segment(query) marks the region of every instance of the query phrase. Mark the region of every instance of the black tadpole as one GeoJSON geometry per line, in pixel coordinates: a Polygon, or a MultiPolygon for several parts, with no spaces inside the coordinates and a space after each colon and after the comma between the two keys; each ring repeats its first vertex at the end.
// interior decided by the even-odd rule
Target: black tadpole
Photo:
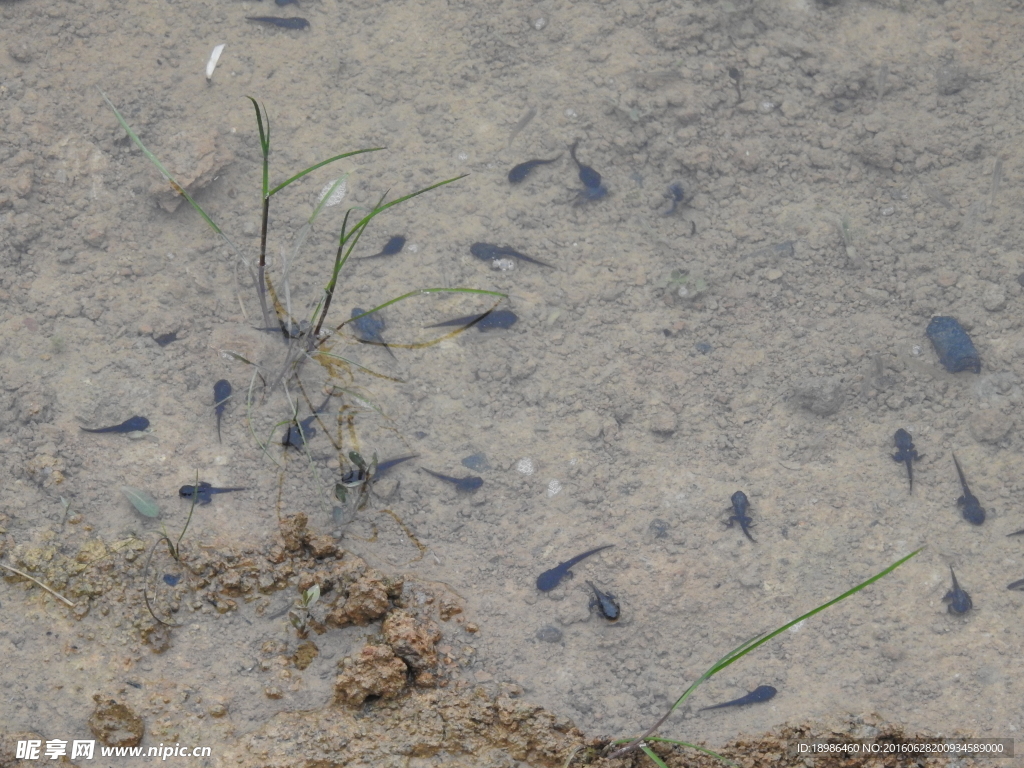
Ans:
{"type": "Polygon", "coordinates": [[[518,321],[518,316],[511,310],[503,309],[493,311],[480,315],[470,315],[426,326],[426,328],[453,326],[475,326],[480,332],[496,329],[507,329],[518,321]]]}
{"type": "Polygon", "coordinates": [[[304,18],[298,17],[290,17],[286,18],[267,16],[261,16],[257,17],[246,17],[246,19],[251,21],[269,24],[288,29],[304,29],[310,26],[309,21],[304,18]]]}
{"type": "Polygon", "coordinates": [[[553,163],[558,160],[562,155],[560,154],[554,158],[546,160],[544,159],[535,159],[518,164],[511,169],[508,174],[508,181],[513,184],[521,183],[537,166],[553,163]]]}
{"type": "Polygon", "coordinates": [[[951,565],[950,569],[952,580],[952,587],[943,598],[943,601],[948,601],[947,611],[951,614],[965,614],[973,608],[973,603],[967,592],[962,589],[959,585],[951,565]]]}
{"type": "Polygon", "coordinates": [[[126,433],[145,430],[150,426],[150,422],[146,417],[138,416],[133,416],[120,424],[107,427],[90,429],[81,426],[82,431],[93,433],[126,433]]]}
{"type": "Polygon", "coordinates": [[[396,235],[389,239],[379,252],[370,256],[362,257],[362,259],[371,259],[395,255],[402,251],[406,243],[406,238],[401,235],[396,235]]]}
{"type": "Polygon", "coordinates": [[[360,342],[384,347],[394,359],[394,354],[381,335],[386,328],[386,324],[382,316],[378,313],[366,314],[365,310],[359,307],[354,307],[351,313],[352,323],[357,333],[356,338],[360,342]]]}
{"type": "Polygon", "coordinates": [[[563,578],[571,573],[570,569],[575,565],[585,559],[597,553],[615,545],[604,545],[585,552],[559,564],[553,568],[547,570],[541,574],[536,581],[536,585],[539,590],[545,592],[550,591],[556,588],[563,578]]]}
{"type": "Polygon", "coordinates": [[[243,491],[248,489],[239,487],[223,488],[213,487],[209,482],[199,482],[186,485],[179,488],[179,496],[188,499],[194,499],[197,504],[202,505],[206,505],[211,503],[213,494],[243,491]]]}
{"type": "Polygon", "coordinates": [[[578,176],[584,186],[583,190],[578,191],[576,201],[577,205],[589,200],[597,200],[606,197],[608,190],[602,183],[601,174],[589,166],[580,162],[576,155],[576,149],[580,141],[578,138],[570,147],[570,154],[573,160],[578,167],[578,176]]]}
{"type": "Polygon", "coordinates": [[[769,685],[761,685],[751,692],[737,699],[715,705],[702,708],[700,711],[716,709],[735,706],[740,706],[767,701],[774,697],[777,693],[777,689],[769,685]]]}
{"type": "Polygon", "coordinates": [[[483,478],[476,476],[469,476],[462,478],[457,478],[449,476],[421,467],[420,469],[437,478],[454,485],[455,489],[460,492],[473,492],[480,488],[483,484],[483,478]]]}

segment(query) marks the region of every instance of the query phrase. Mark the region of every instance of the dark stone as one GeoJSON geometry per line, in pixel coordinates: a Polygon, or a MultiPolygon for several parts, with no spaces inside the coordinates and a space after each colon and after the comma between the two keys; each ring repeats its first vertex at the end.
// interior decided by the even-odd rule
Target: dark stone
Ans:
{"type": "Polygon", "coordinates": [[[667,536],[669,528],[668,523],[660,519],[656,519],[649,524],[648,531],[654,538],[659,539],[664,538],[667,536]]]}
{"type": "Polygon", "coordinates": [[[955,318],[946,316],[937,316],[932,318],[926,330],[926,334],[931,341],[942,364],[949,372],[957,372],[969,370],[979,374],[981,369],[980,357],[969,335],[955,318]]]}
{"type": "Polygon", "coordinates": [[[462,459],[461,464],[471,470],[478,471],[489,469],[490,467],[489,463],[486,458],[485,454],[478,452],[462,459]]]}

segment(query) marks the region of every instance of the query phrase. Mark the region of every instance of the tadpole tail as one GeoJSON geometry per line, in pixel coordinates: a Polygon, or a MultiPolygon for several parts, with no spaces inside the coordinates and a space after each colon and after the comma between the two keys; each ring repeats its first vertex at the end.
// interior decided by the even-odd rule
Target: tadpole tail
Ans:
{"type": "Polygon", "coordinates": [[[962,487],[965,493],[969,492],[968,487],[964,474],[955,454],[951,450],[951,455],[954,461],[962,487]]]}

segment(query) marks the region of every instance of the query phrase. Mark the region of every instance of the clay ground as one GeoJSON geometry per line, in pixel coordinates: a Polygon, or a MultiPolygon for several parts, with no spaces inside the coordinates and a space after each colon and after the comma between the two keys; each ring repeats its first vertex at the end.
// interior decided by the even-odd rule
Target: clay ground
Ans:
{"type": "MultiPolygon", "coordinates": [[[[6,735],[37,731],[45,738],[88,738],[96,696],[125,703],[145,722],[144,745],[182,740],[214,746],[213,765],[260,752],[251,739],[297,717],[331,717],[338,677],[383,630],[378,619],[310,631],[319,653],[304,670],[296,666],[301,638],[288,617],[303,589],[301,567],[278,572],[283,522],[305,514],[311,534],[378,572],[405,585],[388,609],[436,610],[442,592],[459,603],[434,645],[446,685],[414,696],[507,692],[594,741],[635,734],[660,716],[688,684],[731,648],[828,600],[922,545],[923,554],[867,590],[777,639],[709,681],[662,732],[720,749],[744,734],[868,713],[908,731],[1013,738],[1021,727],[1021,593],[1006,587],[1024,576],[1021,449],[1022,339],[1020,6],[979,2],[699,3],[625,2],[304,2],[300,7],[236,0],[112,3],[107,0],[0,0],[0,558],[69,596],[73,610],[16,576],[0,581],[0,710],[6,735]],[[394,234],[408,237],[402,254],[346,266],[331,320],[420,288],[474,287],[503,293],[520,319],[511,329],[439,338],[424,326],[490,308],[479,295],[429,293],[383,309],[392,355],[340,331],[329,348],[350,363],[308,361],[287,391],[271,385],[287,354],[282,335],[264,332],[255,290],[240,257],[174,196],[114,119],[101,88],[250,261],[260,248],[260,150],[250,95],[265,104],[272,131],[272,181],[345,150],[387,146],[319,170],[275,196],[270,210],[269,274],[304,320],[324,292],[345,210],[467,173],[465,178],[382,214],[368,230],[356,255],[373,255],[394,234]],[[419,454],[378,483],[374,500],[350,521],[331,511],[350,448],[385,458],[419,454]],[[956,316],[979,348],[981,374],[945,372],[924,333],[932,315],[956,316]],[[163,528],[176,539],[190,510],[176,491],[197,476],[215,485],[244,488],[196,509],[179,564],[160,546],[148,571],[145,560],[163,528]],[[336,387],[305,453],[280,445],[286,422],[317,407],[336,387]],[[325,210],[296,254],[291,252],[323,186],[349,171],[345,204],[325,210]],[[521,261],[505,272],[470,255],[476,241],[508,245],[553,267],[521,261]],[[572,556],[608,543],[553,592],[537,592],[536,576],[572,556]],[[961,519],[952,449],[988,516],[978,528],[961,519]],[[576,206],[581,184],[567,147],[578,138],[578,158],[601,174],[608,196],[576,206]],[[725,524],[734,491],[750,496],[754,543],[725,524]],[[589,609],[590,582],[618,596],[623,617],[612,625],[589,609]],[[917,444],[913,494],[891,441],[902,426],[917,444]],[[774,700],[751,707],[697,712],[765,685],[779,689],[774,700]],[[975,606],[965,617],[946,613],[951,565],[975,606]],[[143,488],[161,505],[160,518],[141,517],[118,490],[143,488]],[[464,495],[418,468],[484,478],[478,492],[464,495]],[[222,378],[235,387],[218,440],[211,387],[222,378]],[[136,415],[152,422],[144,435],[82,433],[136,415]],[[308,18],[308,30],[276,29],[244,18],[272,14],[308,18]],[[165,633],[144,606],[149,589],[181,625],[165,633]],[[519,161],[558,158],[515,186],[505,176],[519,161]],[[227,44],[210,82],[204,72],[212,47],[227,44]],[[670,215],[672,184],[685,193],[670,215]]],[[[396,751],[393,765],[445,764],[450,747],[427,757],[396,751]]]]}

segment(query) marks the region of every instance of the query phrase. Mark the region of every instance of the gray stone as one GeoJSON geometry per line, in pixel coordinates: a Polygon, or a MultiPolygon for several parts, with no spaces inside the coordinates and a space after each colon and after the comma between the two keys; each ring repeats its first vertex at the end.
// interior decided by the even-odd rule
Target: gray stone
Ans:
{"type": "Polygon", "coordinates": [[[968,421],[971,434],[978,441],[984,443],[997,443],[1007,436],[1014,425],[1012,417],[998,409],[990,408],[975,412],[968,421]]]}
{"type": "Polygon", "coordinates": [[[663,437],[668,437],[675,433],[678,427],[678,420],[676,414],[669,409],[664,407],[660,407],[651,415],[650,427],[651,431],[656,435],[663,437]]]}
{"type": "Polygon", "coordinates": [[[1003,287],[997,284],[989,284],[985,289],[982,296],[982,302],[984,307],[987,311],[994,312],[1002,311],[1007,305],[1007,298],[1006,293],[1003,287]]]}
{"type": "Polygon", "coordinates": [[[844,396],[840,380],[834,377],[808,377],[797,383],[794,387],[794,398],[800,407],[817,415],[825,416],[837,413],[843,404],[844,396]]]}
{"type": "Polygon", "coordinates": [[[563,637],[562,631],[556,627],[550,625],[546,625],[538,630],[535,635],[537,639],[542,642],[553,643],[557,643],[561,641],[563,637]]]}

